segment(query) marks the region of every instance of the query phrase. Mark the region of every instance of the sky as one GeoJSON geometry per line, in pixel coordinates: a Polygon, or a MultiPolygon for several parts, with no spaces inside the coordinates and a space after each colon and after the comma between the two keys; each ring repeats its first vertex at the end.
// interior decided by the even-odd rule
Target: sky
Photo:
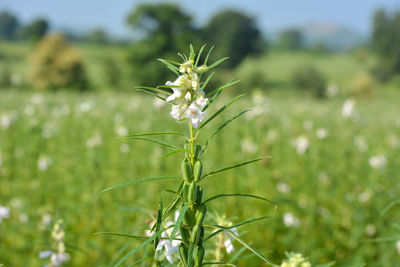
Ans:
{"type": "Polygon", "coordinates": [[[47,18],[55,28],[65,28],[83,32],[99,27],[106,29],[112,35],[122,37],[128,37],[132,34],[124,21],[128,13],[138,4],[156,2],[174,2],[180,4],[189,14],[193,15],[197,24],[202,25],[213,15],[222,9],[233,8],[243,11],[256,19],[263,32],[278,31],[288,27],[301,26],[313,23],[328,23],[346,27],[364,34],[368,34],[370,26],[372,12],[379,7],[384,7],[388,9],[400,8],[400,0],[270,0],[175,0],[169,1],[141,0],[21,0],[0,0],[0,10],[8,10],[17,14],[21,21],[25,23],[39,16],[47,18]]]}

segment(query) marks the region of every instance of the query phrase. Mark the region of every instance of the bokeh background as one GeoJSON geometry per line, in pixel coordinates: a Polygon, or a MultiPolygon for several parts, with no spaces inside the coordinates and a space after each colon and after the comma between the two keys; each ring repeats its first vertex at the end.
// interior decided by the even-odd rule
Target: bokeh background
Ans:
{"type": "MultiPolygon", "coordinates": [[[[211,170],[254,157],[270,155],[271,159],[213,177],[204,183],[208,196],[223,192],[256,194],[275,201],[278,208],[255,201],[230,198],[210,204],[214,213],[227,216],[235,224],[247,218],[268,215],[269,219],[241,229],[241,236],[278,264],[283,260],[285,251],[301,252],[314,263],[336,262],[336,266],[400,266],[400,209],[394,203],[400,199],[400,4],[397,0],[311,1],[210,1],[100,1],[0,0],[0,207],[0,266],[41,266],[46,262],[37,255],[51,246],[51,228],[56,219],[63,218],[65,225],[65,240],[71,259],[65,266],[110,266],[125,252],[139,245],[138,241],[123,237],[98,236],[96,232],[107,231],[142,235],[147,228],[163,189],[176,187],[174,182],[151,183],[100,194],[101,190],[112,185],[144,177],[178,174],[181,158],[177,156],[159,159],[170,150],[152,144],[118,138],[129,134],[163,130],[186,131],[186,126],[169,117],[169,106],[135,91],[136,85],[153,86],[163,84],[175,76],[156,59],[163,58],[179,61],[178,51],[188,54],[190,43],[198,50],[205,43],[208,49],[215,45],[210,61],[229,56],[229,60],[222,64],[207,87],[212,90],[232,79],[242,79],[239,83],[225,91],[226,96],[216,107],[238,94],[247,94],[218,119],[221,123],[249,106],[252,110],[215,139],[205,157],[206,170],[211,170]]],[[[264,266],[258,259],[245,252],[235,259],[238,266],[264,266]]],[[[126,262],[129,267],[145,254],[137,254],[126,262]]],[[[161,140],[181,145],[182,139],[168,137],[161,140]]],[[[216,125],[206,130],[200,138],[204,141],[216,125]]],[[[233,257],[226,253],[225,259],[228,263],[233,257]]]]}

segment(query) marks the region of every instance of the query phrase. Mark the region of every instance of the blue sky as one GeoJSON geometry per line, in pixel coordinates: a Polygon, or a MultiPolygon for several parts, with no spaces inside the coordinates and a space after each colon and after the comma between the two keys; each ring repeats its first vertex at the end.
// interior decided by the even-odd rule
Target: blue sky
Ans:
{"type": "MultiPolygon", "coordinates": [[[[400,8],[400,0],[271,0],[174,0],[169,2],[180,3],[184,9],[195,17],[196,23],[202,24],[211,16],[220,10],[226,8],[234,8],[239,9],[256,18],[263,31],[274,31],[293,26],[311,23],[331,23],[348,27],[365,34],[369,32],[371,14],[376,7],[385,7],[391,9],[400,8]]],[[[135,0],[31,0],[0,0],[0,9],[7,9],[16,13],[22,21],[26,22],[38,16],[43,16],[49,19],[52,24],[59,28],[64,27],[80,31],[85,31],[97,27],[103,27],[112,34],[118,36],[129,36],[130,32],[124,23],[124,19],[129,11],[136,5],[145,2],[166,2],[168,1],[135,0]]]]}

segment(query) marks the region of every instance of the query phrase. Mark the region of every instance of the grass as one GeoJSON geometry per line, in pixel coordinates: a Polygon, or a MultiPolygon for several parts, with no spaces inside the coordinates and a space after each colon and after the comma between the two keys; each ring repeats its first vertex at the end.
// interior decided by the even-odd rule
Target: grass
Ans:
{"type": "MultiPolygon", "coordinates": [[[[363,263],[373,266],[391,266],[399,259],[394,242],[371,242],[376,238],[397,236],[393,224],[400,219],[400,213],[394,208],[382,216],[381,211],[399,195],[400,150],[399,90],[378,90],[374,94],[356,100],[354,120],[341,117],[341,110],[345,97],[339,96],[322,101],[287,90],[283,93],[276,89],[268,93],[268,101],[251,94],[234,103],[217,121],[221,123],[248,106],[256,106],[250,113],[230,125],[212,140],[205,157],[205,173],[248,159],[269,155],[273,157],[233,171],[224,172],[206,179],[204,183],[208,198],[219,193],[248,193],[258,195],[278,203],[277,208],[258,200],[228,198],[210,203],[212,211],[224,213],[236,223],[252,217],[270,216],[269,220],[258,222],[241,232],[241,238],[250,242],[274,262],[282,261],[285,251],[296,251],[308,256],[313,263],[322,263],[335,260],[338,266],[359,266],[363,263]],[[301,135],[309,139],[309,147],[305,155],[299,155],[291,142],[301,135]],[[382,170],[372,168],[369,164],[369,157],[383,153],[388,161],[382,170]],[[286,213],[298,218],[298,223],[288,227],[283,222],[286,213]],[[317,138],[316,131],[320,128],[326,129],[329,135],[324,139],[317,138]],[[367,150],[360,149],[356,141],[363,139],[367,144],[367,150]]],[[[117,137],[125,131],[131,134],[152,131],[186,131],[185,125],[171,120],[167,105],[156,109],[152,99],[138,93],[110,92],[80,94],[65,92],[39,94],[22,90],[2,90],[0,94],[0,118],[11,118],[11,124],[7,127],[0,125],[0,205],[11,207],[11,218],[3,220],[0,225],[0,262],[8,266],[20,265],[41,266],[44,262],[37,257],[41,250],[48,249],[51,226],[43,226],[43,216],[49,214],[54,222],[56,218],[63,218],[66,226],[66,243],[72,257],[69,266],[108,266],[123,246],[136,247],[141,243],[124,237],[100,236],[95,232],[115,232],[142,235],[152,217],[136,207],[143,207],[155,212],[162,189],[177,187],[177,181],[166,181],[125,187],[100,194],[103,189],[116,184],[152,176],[177,175],[182,158],[177,155],[160,160],[161,156],[169,152],[168,148],[136,140],[127,141],[117,137]],[[37,163],[47,157],[52,164],[41,170],[37,163]]],[[[289,79],[291,69],[305,62],[314,62],[335,82],[344,84],[356,72],[364,70],[364,64],[358,63],[349,55],[325,55],[315,58],[306,53],[289,54],[281,53],[259,59],[257,64],[264,65],[271,82],[284,83],[289,79]]],[[[99,60],[105,50],[81,46],[93,78],[100,75],[99,60]]],[[[12,54],[26,55],[15,61],[16,70],[25,73],[23,61],[29,51],[25,45],[2,44],[12,54]]],[[[261,262],[254,257],[243,256],[238,266],[261,266],[261,262]]],[[[184,141],[174,136],[166,136],[159,139],[181,146],[184,141]]],[[[218,123],[206,126],[201,139],[203,143],[218,123]]],[[[122,59],[123,51],[111,46],[110,51],[122,59]]],[[[126,261],[130,265],[143,254],[126,261]]],[[[220,107],[230,99],[226,99],[215,106],[220,107]]]]}

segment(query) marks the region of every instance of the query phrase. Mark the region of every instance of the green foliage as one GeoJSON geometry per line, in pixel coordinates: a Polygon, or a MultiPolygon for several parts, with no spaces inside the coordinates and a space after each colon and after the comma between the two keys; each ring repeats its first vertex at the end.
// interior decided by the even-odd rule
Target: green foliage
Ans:
{"type": "Polygon", "coordinates": [[[289,29],[284,31],[280,34],[280,35],[278,43],[279,47],[289,50],[298,50],[303,48],[304,47],[304,43],[303,36],[301,31],[297,29],[289,29]]]}
{"type": "Polygon", "coordinates": [[[9,40],[13,40],[17,38],[18,32],[20,25],[20,24],[17,17],[11,13],[6,11],[2,11],[1,13],[0,11],[0,39],[9,40]]]}
{"type": "Polygon", "coordinates": [[[292,81],[296,88],[303,90],[308,90],[312,92],[317,98],[324,98],[325,96],[326,83],[326,79],[322,72],[312,66],[303,66],[297,68],[293,73],[292,77],[292,81]]]}
{"type": "Polygon", "coordinates": [[[88,33],[85,39],[87,42],[95,44],[105,44],[109,43],[110,39],[107,32],[103,29],[101,28],[97,28],[99,29],[95,29],[88,33]]]}
{"type": "Polygon", "coordinates": [[[37,46],[32,56],[31,77],[32,82],[35,88],[39,90],[57,90],[63,88],[70,88],[82,90],[87,89],[88,85],[82,59],[80,55],[72,45],[67,42],[61,34],[56,34],[45,37],[37,46]]]}
{"type": "Polygon", "coordinates": [[[225,10],[213,16],[203,30],[203,39],[215,46],[212,58],[213,60],[228,56],[230,60],[221,65],[230,68],[235,68],[246,56],[251,55],[258,54],[265,50],[265,45],[260,32],[253,18],[239,11],[231,10],[225,10]]]}
{"type": "Polygon", "coordinates": [[[349,92],[347,92],[351,95],[358,96],[366,96],[370,95],[373,91],[375,87],[375,80],[373,76],[368,73],[359,73],[354,76],[354,78],[350,81],[349,88],[349,92]]]}
{"type": "Polygon", "coordinates": [[[23,33],[24,37],[31,41],[35,41],[34,42],[38,41],[44,37],[48,31],[49,28],[49,24],[46,19],[42,18],[38,18],[33,21],[23,29],[23,33]]]}
{"type": "Polygon", "coordinates": [[[378,9],[374,15],[373,21],[372,44],[374,50],[378,55],[380,60],[379,64],[374,71],[378,79],[384,80],[390,77],[391,75],[400,73],[400,10],[397,10],[392,13],[389,13],[382,9],[378,9]]]}
{"type": "Polygon", "coordinates": [[[140,33],[144,37],[132,45],[129,49],[127,58],[131,69],[131,76],[135,83],[147,86],[153,86],[171,79],[169,71],[155,60],[157,58],[168,58],[176,60],[176,51],[182,51],[187,49],[187,43],[191,43],[197,44],[198,38],[192,24],[192,18],[182,10],[178,5],[162,3],[163,4],[142,4],[136,7],[127,17],[127,24],[140,33]]]}

